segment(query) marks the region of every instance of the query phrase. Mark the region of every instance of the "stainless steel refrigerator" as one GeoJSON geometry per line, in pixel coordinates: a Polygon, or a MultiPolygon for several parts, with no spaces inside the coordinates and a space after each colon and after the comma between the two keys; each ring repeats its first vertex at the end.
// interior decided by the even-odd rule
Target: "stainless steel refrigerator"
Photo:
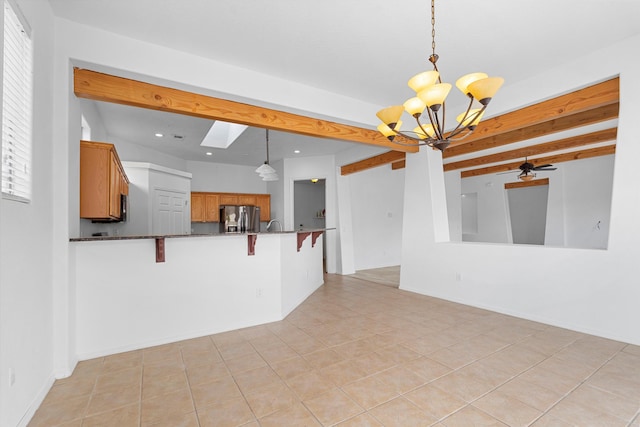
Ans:
{"type": "Polygon", "coordinates": [[[246,205],[239,206],[233,205],[224,205],[220,207],[220,233],[235,233],[256,232],[260,232],[260,208],[256,206],[246,205]]]}

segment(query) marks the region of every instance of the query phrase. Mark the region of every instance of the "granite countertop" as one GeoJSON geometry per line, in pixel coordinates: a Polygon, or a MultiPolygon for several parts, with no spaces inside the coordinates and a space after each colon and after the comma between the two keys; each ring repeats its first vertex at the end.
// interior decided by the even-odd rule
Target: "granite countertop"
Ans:
{"type": "Polygon", "coordinates": [[[202,237],[223,237],[249,235],[274,235],[283,234],[302,233],[323,232],[329,230],[335,230],[335,228],[321,228],[319,229],[311,229],[291,230],[267,232],[230,233],[191,234],[183,235],[155,235],[121,236],[94,236],[71,238],[68,240],[71,242],[98,241],[130,240],[149,239],[179,238],[202,237]]]}

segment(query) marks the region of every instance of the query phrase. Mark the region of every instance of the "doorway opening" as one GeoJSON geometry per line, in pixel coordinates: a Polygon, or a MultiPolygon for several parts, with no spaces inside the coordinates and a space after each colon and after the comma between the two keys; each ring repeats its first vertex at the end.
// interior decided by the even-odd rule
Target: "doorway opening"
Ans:
{"type": "Polygon", "coordinates": [[[325,228],[325,179],[317,179],[298,180],[294,181],[294,224],[296,229],[314,229],[325,228]]]}
{"type": "Polygon", "coordinates": [[[527,244],[544,245],[545,241],[548,195],[548,185],[538,185],[527,187],[511,188],[507,190],[508,209],[513,241],[514,244],[527,244]]]}
{"type": "MultiPolygon", "coordinates": [[[[314,178],[294,181],[294,215],[293,213],[295,230],[316,229],[322,229],[326,228],[326,224],[325,220],[326,214],[326,179],[314,178]]],[[[327,256],[326,239],[326,233],[322,233],[323,251],[323,271],[326,272],[326,260],[327,256]]]]}

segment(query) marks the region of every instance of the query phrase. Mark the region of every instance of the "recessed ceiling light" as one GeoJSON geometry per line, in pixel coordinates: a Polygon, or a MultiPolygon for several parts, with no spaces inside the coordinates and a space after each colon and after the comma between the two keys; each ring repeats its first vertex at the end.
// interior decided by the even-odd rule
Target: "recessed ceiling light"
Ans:
{"type": "Polygon", "coordinates": [[[295,155],[296,154],[299,154],[300,152],[300,150],[294,150],[295,155]]]}
{"type": "Polygon", "coordinates": [[[210,156],[214,153],[210,152],[206,152],[207,157],[208,156],[210,156]]]}
{"type": "Polygon", "coordinates": [[[155,133],[155,136],[160,138],[161,137],[165,136],[161,133],[155,133]]]}

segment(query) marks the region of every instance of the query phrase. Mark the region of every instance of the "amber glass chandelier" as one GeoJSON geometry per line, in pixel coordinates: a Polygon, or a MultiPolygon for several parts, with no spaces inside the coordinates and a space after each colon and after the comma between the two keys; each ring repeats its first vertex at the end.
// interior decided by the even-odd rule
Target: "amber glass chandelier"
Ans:
{"type": "Polygon", "coordinates": [[[442,82],[436,63],[439,57],[435,52],[435,0],[431,0],[432,54],[429,59],[433,66],[433,70],[420,73],[412,77],[408,83],[409,87],[416,92],[416,96],[409,99],[402,105],[398,105],[385,108],[378,112],[377,116],[382,122],[378,127],[379,131],[391,141],[405,145],[428,145],[443,151],[450,143],[464,138],[472,132],[480,121],[489,102],[505,81],[500,77],[490,77],[486,74],[478,72],[465,75],[457,80],[456,85],[469,99],[469,104],[465,112],[457,116],[457,125],[453,130],[445,131],[445,100],[451,89],[451,84],[442,82]],[[401,117],[405,111],[416,120],[417,126],[411,131],[401,131],[402,122],[401,117]],[[475,100],[480,104],[477,108],[472,108],[475,100]]]}

